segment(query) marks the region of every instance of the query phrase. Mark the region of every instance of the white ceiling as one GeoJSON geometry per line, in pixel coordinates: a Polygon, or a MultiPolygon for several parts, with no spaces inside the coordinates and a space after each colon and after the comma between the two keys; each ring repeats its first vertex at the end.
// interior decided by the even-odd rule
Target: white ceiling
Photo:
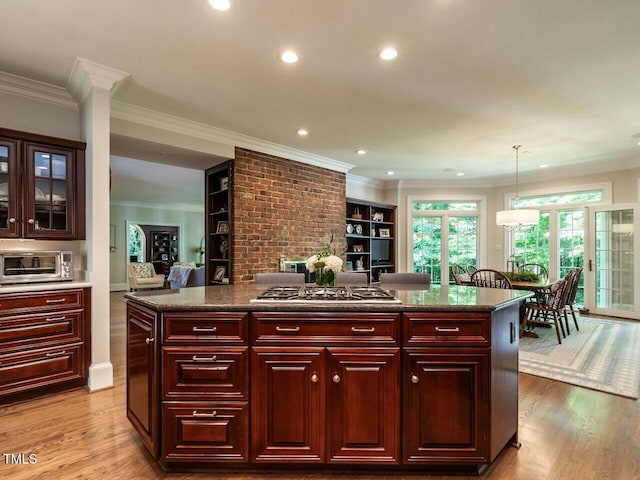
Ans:
{"type": "MultiPolygon", "coordinates": [[[[92,1],[2,0],[2,27],[0,31],[0,70],[64,87],[77,56],[130,73],[113,95],[114,99],[356,165],[350,173],[383,180],[391,168],[399,179],[456,179],[455,171],[465,172],[460,182],[513,176],[515,165],[512,144],[523,144],[520,172],[533,172],[541,164],[549,164],[549,176],[560,170],[630,168],[640,165],[640,0],[400,0],[232,0],[232,10],[217,13],[205,0],[128,0],[92,1]],[[296,65],[283,64],[276,56],[286,48],[295,48],[301,59],[296,65]],[[386,45],[394,45],[400,53],[395,61],[383,63],[376,55],[386,45]],[[311,131],[305,139],[295,135],[300,126],[311,131]],[[360,147],[370,152],[364,156],[354,154],[360,147]]],[[[123,147],[117,155],[144,155],[145,146],[129,143],[130,151],[123,147]]]]}

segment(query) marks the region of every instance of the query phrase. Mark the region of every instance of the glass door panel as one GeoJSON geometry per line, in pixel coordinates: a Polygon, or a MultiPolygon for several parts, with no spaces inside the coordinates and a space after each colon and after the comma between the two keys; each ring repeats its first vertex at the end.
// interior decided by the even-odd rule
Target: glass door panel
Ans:
{"type": "MultiPolygon", "coordinates": [[[[559,267],[559,278],[563,278],[573,267],[584,267],[585,247],[585,214],[583,209],[578,210],[562,210],[558,211],[558,230],[559,240],[558,245],[559,267]]],[[[576,294],[575,304],[579,306],[584,305],[584,275],[581,275],[578,290],[576,294]]]]}
{"type": "Polygon", "coordinates": [[[16,162],[17,143],[13,141],[0,139],[0,231],[3,238],[19,237],[21,233],[19,213],[18,190],[18,174],[16,162]]]}
{"type": "Polygon", "coordinates": [[[442,217],[436,216],[429,217],[413,217],[413,272],[431,274],[432,283],[440,283],[442,278],[442,217]]]}
{"type": "Polygon", "coordinates": [[[618,206],[614,207],[595,207],[590,209],[591,241],[589,267],[589,307],[593,312],[598,314],[636,318],[640,318],[640,309],[638,305],[638,294],[639,278],[638,257],[635,253],[640,245],[636,233],[637,223],[637,206],[618,206]]]}
{"type": "MultiPolygon", "coordinates": [[[[455,264],[465,267],[472,266],[478,267],[478,216],[452,216],[448,218],[448,229],[446,233],[447,239],[446,243],[448,247],[448,261],[444,268],[448,271],[450,265],[455,264]]],[[[453,283],[453,278],[449,278],[449,283],[453,283]]]]}

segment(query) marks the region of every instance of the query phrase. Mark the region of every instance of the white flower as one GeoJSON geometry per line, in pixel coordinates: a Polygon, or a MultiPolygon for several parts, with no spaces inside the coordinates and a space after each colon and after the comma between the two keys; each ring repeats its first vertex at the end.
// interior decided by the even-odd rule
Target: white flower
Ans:
{"type": "Polygon", "coordinates": [[[337,272],[341,271],[343,266],[343,260],[339,257],[334,255],[322,256],[317,255],[313,255],[307,259],[306,264],[307,270],[311,271],[315,271],[316,267],[316,263],[323,263],[324,265],[322,268],[324,272],[330,271],[337,272]]]}

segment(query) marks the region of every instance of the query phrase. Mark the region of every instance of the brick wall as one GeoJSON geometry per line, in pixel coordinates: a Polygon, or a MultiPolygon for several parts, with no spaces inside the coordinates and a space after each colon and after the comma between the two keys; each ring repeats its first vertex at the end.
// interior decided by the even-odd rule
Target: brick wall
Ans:
{"type": "Polygon", "coordinates": [[[344,259],[345,237],[345,194],[346,174],[236,147],[234,164],[233,237],[232,241],[233,255],[233,283],[251,283],[255,273],[280,271],[280,258],[307,257],[317,252],[334,236],[333,248],[344,259]]]}

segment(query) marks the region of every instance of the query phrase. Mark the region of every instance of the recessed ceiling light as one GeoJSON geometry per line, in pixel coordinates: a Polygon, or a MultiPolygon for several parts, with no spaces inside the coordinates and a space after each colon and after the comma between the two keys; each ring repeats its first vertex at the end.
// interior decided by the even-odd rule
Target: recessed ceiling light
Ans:
{"type": "Polygon", "coordinates": [[[364,155],[368,152],[367,151],[363,149],[360,149],[356,150],[356,152],[358,155],[364,155]]]}
{"type": "Polygon", "coordinates": [[[225,11],[229,9],[230,7],[230,0],[209,0],[209,3],[211,7],[217,10],[221,11],[225,11]]]}
{"type": "Polygon", "coordinates": [[[283,62],[291,64],[297,62],[299,58],[298,56],[295,52],[288,50],[290,51],[286,51],[281,54],[280,58],[283,62]]]}
{"type": "Polygon", "coordinates": [[[380,52],[379,57],[384,60],[391,60],[396,58],[398,54],[397,50],[392,47],[387,47],[380,52]]]}
{"type": "Polygon", "coordinates": [[[459,176],[463,176],[466,174],[463,172],[457,172],[456,175],[459,176]]]}
{"type": "Polygon", "coordinates": [[[546,164],[541,164],[543,165],[539,165],[539,168],[543,169],[548,167],[548,165],[546,164]]]}
{"type": "Polygon", "coordinates": [[[390,176],[395,174],[395,172],[393,171],[387,171],[386,174],[390,176]]]}
{"type": "Polygon", "coordinates": [[[308,134],[308,130],[302,128],[298,130],[297,133],[300,136],[307,136],[308,134]]]}
{"type": "Polygon", "coordinates": [[[640,146],[640,142],[639,142],[636,144],[640,146]]]}

